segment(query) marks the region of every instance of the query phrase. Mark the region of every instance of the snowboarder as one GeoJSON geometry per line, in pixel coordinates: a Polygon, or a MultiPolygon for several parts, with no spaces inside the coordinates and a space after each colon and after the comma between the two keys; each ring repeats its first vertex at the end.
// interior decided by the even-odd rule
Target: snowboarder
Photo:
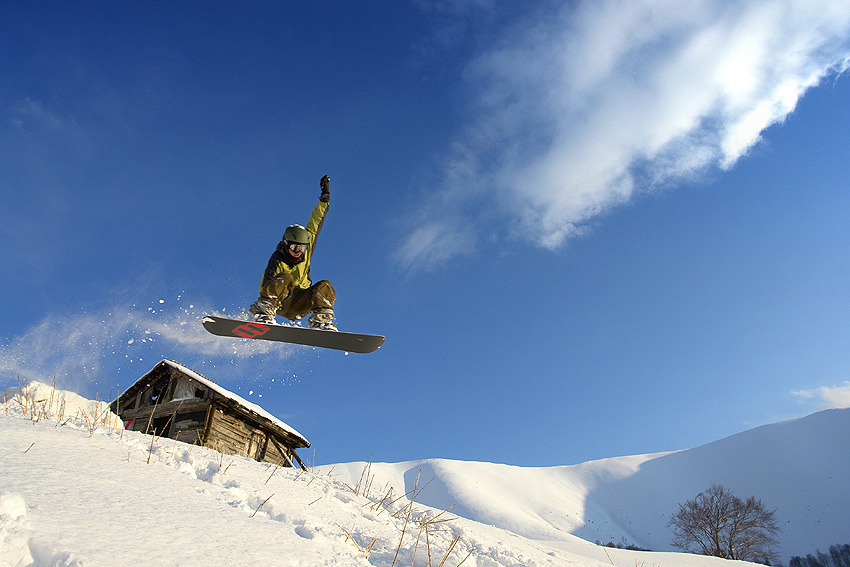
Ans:
{"type": "Polygon", "coordinates": [[[282,239],[271,256],[262,277],[258,298],[249,308],[257,323],[274,324],[276,314],[291,320],[298,320],[309,314],[309,327],[315,329],[338,331],[334,321],[333,305],[337,297],[330,281],[324,279],[313,285],[310,278],[310,264],[317,238],[328,210],[330,197],[329,176],[325,175],[320,180],[321,195],[318,204],[313,211],[306,226],[294,224],[286,228],[282,239]]]}

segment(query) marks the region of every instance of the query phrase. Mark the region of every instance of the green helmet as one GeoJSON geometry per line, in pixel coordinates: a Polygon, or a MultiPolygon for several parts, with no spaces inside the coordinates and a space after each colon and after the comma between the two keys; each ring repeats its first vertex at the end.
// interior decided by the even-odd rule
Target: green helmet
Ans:
{"type": "Polygon", "coordinates": [[[283,240],[289,243],[302,244],[309,244],[310,241],[309,236],[309,232],[301,225],[294,224],[286,228],[286,229],[283,235],[283,240]]]}

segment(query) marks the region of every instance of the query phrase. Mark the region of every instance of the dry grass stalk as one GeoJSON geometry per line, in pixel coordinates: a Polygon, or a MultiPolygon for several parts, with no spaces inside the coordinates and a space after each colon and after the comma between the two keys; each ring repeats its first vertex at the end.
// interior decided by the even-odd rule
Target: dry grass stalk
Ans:
{"type": "Polygon", "coordinates": [[[338,527],[345,533],[346,537],[346,541],[350,540],[354,544],[357,549],[359,553],[363,554],[363,551],[357,543],[349,531],[336,522],[333,523],[338,527]]]}
{"type": "Polygon", "coordinates": [[[374,475],[370,475],[371,469],[371,465],[374,454],[373,452],[366,466],[361,474],[361,476],[356,488],[355,493],[359,495],[362,487],[363,491],[363,495],[368,497],[370,487],[372,482],[374,478],[374,475]],[[365,486],[364,483],[364,476],[365,478],[365,486]]]}
{"type": "Polygon", "coordinates": [[[158,398],[155,402],[154,407],[149,416],[149,420],[147,424],[145,429],[144,434],[148,434],[153,418],[154,415],[158,406],[159,399],[158,398]]]}
{"type": "Polygon", "coordinates": [[[373,538],[369,544],[366,548],[361,548],[354,538],[351,533],[339,524],[335,522],[335,526],[336,524],[346,535],[348,540],[350,539],[357,549],[360,554],[367,558],[369,557],[372,551],[374,545],[377,541],[377,538],[373,538]]]}
{"type": "Polygon", "coordinates": [[[252,519],[259,511],[274,495],[274,493],[273,493],[261,503],[251,516],[252,519]]]}
{"type": "Polygon", "coordinates": [[[106,424],[110,421],[108,417],[109,413],[108,407],[104,410],[101,403],[99,395],[96,396],[95,404],[91,410],[91,415],[84,409],[79,410],[83,420],[89,429],[89,436],[92,437],[99,425],[106,424]]]}
{"type": "MultiPolygon", "coordinates": [[[[369,499],[369,493],[374,476],[369,474],[371,469],[372,455],[361,473],[359,480],[354,487],[352,487],[346,483],[346,487],[356,495],[361,495],[369,499]]],[[[333,470],[333,468],[328,472],[328,476],[330,476],[333,470]]]]}
{"type": "Polygon", "coordinates": [[[421,539],[422,533],[423,530],[420,529],[415,543],[412,555],[411,563],[411,567],[414,567],[415,563],[415,560],[418,549],[419,543],[421,539]]]}
{"type": "MultiPolygon", "coordinates": [[[[429,480],[421,489],[418,488],[418,484],[421,473],[421,468],[418,473],[417,478],[414,484],[414,488],[410,491],[402,495],[389,503],[386,508],[389,508],[399,500],[408,496],[411,496],[410,502],[411,506],[413,502],[417,497],[434,479],[429,480]]],[[[405,512],[405,508],[403,508],[391,516],[399,518],[405,512]]]]}
{"type": "Polygon", "coordinates": [[[151,435],[151,442],[149,450],[149,453],[147,457],[147,464],[150,464],[152,453],[153,448],[156,437],[155,435],[151,435]]]}
{"type": "Polygon", "coordinates": [[[167,421],[162,430],[160,433],[160,437],[161,436],[167,431],[170,424],[174,419],[179,410],[182,405],[182,399],[178,404],[177,408],[176,408],[167,421]]]}
{"type": "Polygon", "coordinates": [[[421,469],[420,469],[415,482],[412,492],[412,496],[408,506],[405,507],[406,513],[402,529],[399,543],[391,567],[395,565],[401,548],[413,508],[414,501],[418,493],[417,488],[421,474],[421,469]]]}
{"type": "Polygon", "coordinates": [[[429,567],[433,566],[432,565],[432,561],[430,545],[430,540],[429,536],[430,528],[429,524],[426,524],[425,527],[426,541],[426,545],[428,553],[428,563],[429,567]]]}
{"type": "Polygon", "coordinates": [[[10,404],[17,404],[20,408],[21,414],[36,423],[56,417],[56,427],[64,426],[73,421],[85,424],[91,437],[99,427],[104,426],[109,428],[110,433],[121,423],[119,418],[112,413],[107,405],[101,401],[98,394],[93,405],[88,409],[79,408],[73,416],[65,418],[67,399],[61,391],[57,390],[55,376],[52,381],[49,392],[45,393],[43,398],[37,398],[37,393],[31,382],[22,378],[18,374],[18,387],[16,393],[10,395],[8,388],[4,389],[3,404],[6,415],[10,414],[10,404]]]}
{"type": "MultiPolygon", "coordinates": [[[[174,419],[182,404],[182,400],[175,409],[161,430],[159,437],[167,431],[170,424],[173,419],[174,419]]],[[[157,438],[157,432],[155,427],[151,437],[152,437],[151,442],[147,463],[149,464],[151,459],[152,451],[154,443],[157,438]]],[[[156,410],[156,403],[154,409],[151,413],[148,424],[148,428],[150,427],[151,421],[156,410]]],[[[147,427],[146,432],[147,434],[147,427]]]]}
{"type": "Polygon", "coordinates": [[[18,392],[15,394],[14,399],[21,407],[22,414],[26,417],[31,417],[30,404],[29,383],[25,380],[22,382],[19,374],[18,376],[18,392]]]}
{"type": "Polygon", "coordinates": [[[446,552],[441,561],[438,565],[438,567],[442,567],[449,556],[460,539],[461,535],[457,535],[453,540],[446,552]]]}
{"type": "Polygon", "coordinates": [[[464,559],[460,561],[456,567],[460,567],[472,554],[475,550],[474,547],[473,549],[469,549],[469,550],[466,557],[464,557],[464,559]]]}
{"type": "MultiPolygon", "coordinates": [[[[380,499],[372,499],[370,494],[375,475],[371,474],[371,457],[361,473],[359,481],[353,486],[346,484],[347,488],[357,495],[361,495],[370,500],[364,506],[369,505],[372,510],[387,510],[392,518],[403,520],[401,527],[399,540],[391,566],[393,567],[398,563],[401,550],[411,522],[418,526],[418,534],[412,550],[411,567],[415,564],[418,548],[422,540],[423,530],[425,535],[425,547],[427,551],[429,567],[433,565],[430,539],[431,533],[438,526],[457,519],[453,517],[442,517],[455,507],[454,504],[429,518],[426,513],[419,513],[415,508],[417,498],[434,479],[433,478],[420,487],[422,469],[419,470],[412,489],[406,493],[391,500],[394,490],[390,485],[380,499]],[[411,498],[404,506],[395,512],[391,511],[395,504],[406,497],[411,498]]],[[[438,567],[444,567],[448,559],[460,541],[461,536],[455,536],[451,543],[439,562],[438,567]]],[[[466,556],[458,563],[458,567],[462,564],[474,553],[475,549],[471,547],[466,556]]],[[[370,547],[375,544],[374,539],[370,547]]]]}
{"type": "Polygon", "coordinates": [[[266,485],[275,473],[277,471],[278,467],[276,464],[273,469],[272,472],[264,483],[264,485],[266,485]]]}
{"type": "Polygon", "coordinates": [[[60,423],[64,417],[65,410],[66,406],[66,401],[64,396],[63,395],[61,402],[58,413],[57,418],[57,423],[56,427],[59,427],[60,423]]]}
{"type": "Polygon", "coordinates": [[[372,511],[378,510],[379,513],[385,509],[384,503],[390,498],[392,494],[394,489],[390,486],[388,490],[384,496],[380,501],[375,501],[371,507],[372,511]]]}
{"type": "Polygon", "coordinates": [[[427,519],[420,522],[418,522],[422,525],[432,525],[452,521],[457,518],[446,518],[438,521],[438,518],[449,511],[454,508],[456,504],[452,504],[450,507],[442,511],[438,514],[432,518],[427,519]]]}

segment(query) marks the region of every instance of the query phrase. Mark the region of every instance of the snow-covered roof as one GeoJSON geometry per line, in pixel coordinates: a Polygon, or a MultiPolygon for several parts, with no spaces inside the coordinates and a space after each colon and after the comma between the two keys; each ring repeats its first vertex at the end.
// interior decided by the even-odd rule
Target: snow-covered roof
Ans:
{"type": "MultiPolygon", "coordinates": [[[[234,402],[239,406],[269,421],[280,428],[294,436],[303,440],[307,447],[311,445],[306,438],[293,428],[264,409],[260,406],[246,400],[240,396],[226,389],[195,371],[179,363],[169,360],[162,360],[149,371],[146,375],[150,373],[160,365],[165,364],[179,371],[193,380],[214,391],[220,395],[234,402]]],[[[131,386],[125,393],[133,388],[131,386]]]]}

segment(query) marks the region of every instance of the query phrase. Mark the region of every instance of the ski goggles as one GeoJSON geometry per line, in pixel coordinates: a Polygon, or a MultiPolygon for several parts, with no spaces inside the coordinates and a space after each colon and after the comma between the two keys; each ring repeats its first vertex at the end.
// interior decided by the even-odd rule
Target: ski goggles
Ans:
{"type": "Polygon", "coordinates": [[[287,246],[289,250],[293,253],[303,253],[307,251],[308,245],[306,244],[302,244],[287,242],[287,246]]]}

